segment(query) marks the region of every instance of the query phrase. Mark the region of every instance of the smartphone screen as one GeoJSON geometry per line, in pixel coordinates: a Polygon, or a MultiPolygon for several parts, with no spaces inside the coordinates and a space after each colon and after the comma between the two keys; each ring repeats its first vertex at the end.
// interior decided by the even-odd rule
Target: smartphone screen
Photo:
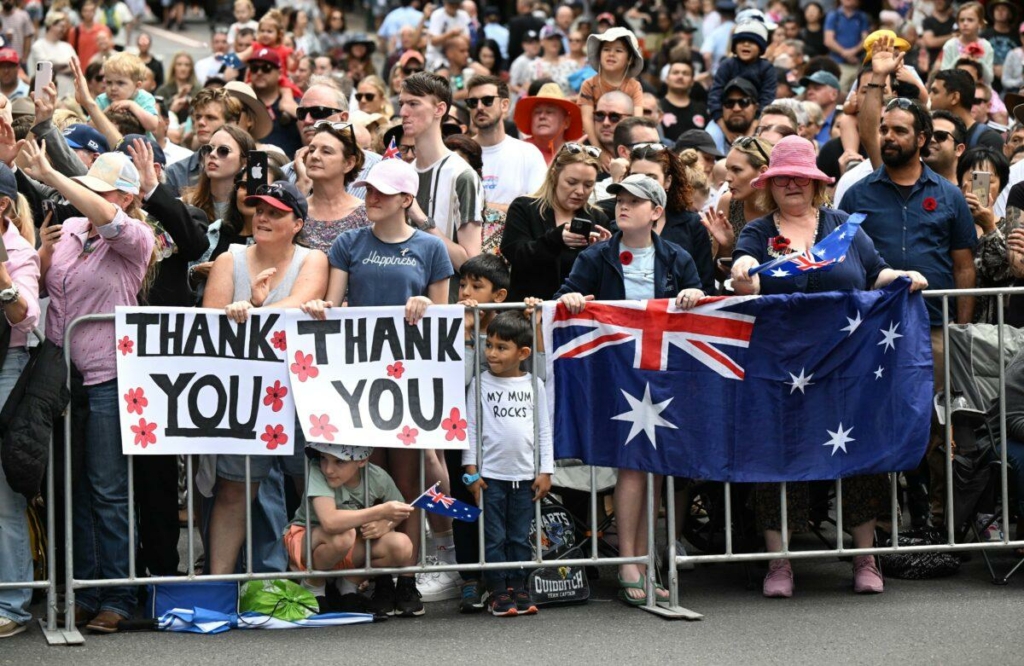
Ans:
{"type": "Polygon", "coordinates": [[[248,152],[247,172],[247,195],[251,196],[256,194],[259,187],[268,183],[267,168],[268,170],[268,157],[266,151],[254,150],[248,152]]]}
{"type": "Polygon", "coordinates": [[[34,93],[38,98],[42,93],[42,91],[46,89],[52,81],[53,70],[52,63],[48,61],[39,61],[36,65],[34,93]]]}
{"type": "Polygon", "coordinates": [[[989,172],[979,171],[972,171],[972,191],[978,198],[981,206],[986,208],[989,207],[989,195],[991,175],[989,172]]]}

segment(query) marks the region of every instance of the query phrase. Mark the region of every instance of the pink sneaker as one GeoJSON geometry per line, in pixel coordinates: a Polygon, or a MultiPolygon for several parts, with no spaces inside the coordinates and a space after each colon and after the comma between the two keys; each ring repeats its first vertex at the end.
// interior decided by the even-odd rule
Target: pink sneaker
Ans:
{"type": "Polygon", "coordinates": [[[854,592],[860,594],[878,594],[884,592],[884,584],[882,576],[876,564],[874,556],[856,556],[853,561],[854,573],[854,592]]]}
{"type": "Polygon", "coordinates": [[[776,559],[769,562],[769,571],[765,578],[763,586],[763,596],[770,598],[790,598],[793,593],[793,574],[789,560],[785,559],[776,559]]]}

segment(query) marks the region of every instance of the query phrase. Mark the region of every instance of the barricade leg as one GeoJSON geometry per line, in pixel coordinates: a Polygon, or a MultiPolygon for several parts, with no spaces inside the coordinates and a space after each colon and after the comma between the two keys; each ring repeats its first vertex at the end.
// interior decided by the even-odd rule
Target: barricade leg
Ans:
{"type": "MultiPolygon", "coordinates": [[[[73,517],[74,506],[72,496],[72,406],[70,402],[65,412],[64,425],[64,506],[65,568],[64,627],[52,635],[48,633],[46,637],[50,644],[58,644],[71,645],[84,644],[84,638],[75,625],[75,582],[74,578],[73,517]]],[[[70,354],[67,358],[67,388],[71,391],[71,369],[70,354]]]]}
{"type": "MultiPolygon", "coordinates": [[[[57,582],[56,542],[55,478],[54,465],[55,455],[53,438],[51,434],[49,445],[46,484],[47,510],[47,572],[49,585],[47,589],[46,617],[38,620],[48,645],[72,645],[84,643],[80,633],[73,626],[71,631],[57,625],[57,582]]],[[[70,561],[67,566],[71,566],[70,561]]]]}
{"type": "Polygon", "coordinates": [[[655,530],[657,518],[657,508],[654,501],[655,494],[654,475],[648,472],[646,489],[647,517],[647,602],[641,609],[666,619],[675,620],[702,620],[703,615],[682,607],[678,605],[678,581],[675,558],[674,491],[671,477],[666,477],[669,490],[666,500],[668,504],[668,532],[670,555],[669,587],[670,595],[669,604],[659,606],[656,602],[656,573],[658,569],[658,559],[656,549],[655,530]]]}

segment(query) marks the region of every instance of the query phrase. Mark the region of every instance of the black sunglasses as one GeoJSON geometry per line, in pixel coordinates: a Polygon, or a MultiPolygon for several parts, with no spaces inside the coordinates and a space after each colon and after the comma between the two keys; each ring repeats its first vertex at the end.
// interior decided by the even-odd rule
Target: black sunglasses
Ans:
{"type": "Polygon", "coordinates": [[[405,144],[399,144],[398,147],[401,153],[405,154],[407,153],[412,156],[415,156],[416,148],[415,144],[403,145],[405,144]]]}
{"type": "Polygon", "coordinates": [[[99,74],[92,79],[96,83],[103,83],[105,79],[103,74],[99,74]]]}
{"type": "Polygon", "coordinates": [[[423,72],[424,70],[423,68],[411,67],[402,67],[402,71],[405,76],[410,76],[417,73],[423,72]]]}
{"type": "Polygon", "coordinates": [[[255,73],[269,73],[279,69],[279,68],[269,63],[263,63],[261,64],[254,64],[249,66],[250,72],[255,73]]]}
{"type": "Polygon", "coordinates": [[[942,143],[954,137],[954,133],[942,130],[934,130],[932,135],[934,140],[938,143],[942,143]]]}
{"type": "Polygon", "coordinates": [[[199,151],[200,158],[204,160],[212,154],[210,153],[215,153],[216,157],[220,159],[224,159],[231,155],[233,151],[230,147],[225,145],[218,146],[215,148],[208,144],[200,147],[198,153],[199,151]]]}
{"type": "Polygon", "coordinates": [[[885,109],[887,112],[895,109],[906,110],[910,110],[915,109],[916,106],[914,102],[907,98],[899,97],[891,100],[886,104],[885,109]]]}
{"type": "Polygon", "coordinates": [[[616,124],[620,122],[624,116],[622,114],[614,112],[609,113],[601,111],[594,112],[594,120],[602,124],[607,118],[612,124],[616,124]]]}
{"type": "Polygon", "coordinates": [[[369,102],[373,102],[376,97],[376,93],[356,93],[355,96],[356,101],[360,103],[364,101],[369,102]]]}
{"type": "Polygon", "coordinates": [[[727,99],[722,102],[723,108],[736,108],[745,109],[751,106],[754,102],[751,98],[747,97],[727,99]]]}
{"type": "Polygon", "coordinates": [[[635,144],[631,147],[630,160],[644,159],[665,151],[666,147],[660,144],[647,142],[635,144]]]}
{"type": "Polygon", "coordinates": [[[495,101],[499,97],[495,96],[484,96],[479,98],[473,97],[467,97],[465,101],[466,106],[471,110],[475,110],[481,102],[484,107],[492,107],[495,101]]]}
{"type": "Polygon", "coordinates": [[[299,106],[296,110],[298,120],[304,119],[307,115],[314,120],[323,120],[331,116],[341,112],[341,110],[336,108],[325,106],[299,106]]]}
{"type": "Polygon", "coordinates": [[[753,145],[757,151],[763,158],[766,164],[770,162],[770,157],[762,147],[757,139],[753,137],[738,137],[732,145],[746,150],[751,145],[753,145]]]}
{"type": "Polygon", "coordinates": [[[577,154],[584,152],[592,157],[596,158],[600,158],[600,150],[593,146],[585,145],[574,142],[568,142],[563,145],[562,150],[571,154],[577,154]]]}

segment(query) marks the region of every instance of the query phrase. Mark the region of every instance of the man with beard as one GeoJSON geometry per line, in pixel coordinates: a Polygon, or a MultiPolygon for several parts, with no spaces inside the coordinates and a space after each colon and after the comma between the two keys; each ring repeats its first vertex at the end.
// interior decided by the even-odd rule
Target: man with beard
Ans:
{"type": "Polygon", "coordinates": [[[507,84],[498,77],[490,76],[477,76],[469,84],[466,104],[472,114],[473,123],[477,129],[476,141],[482,148],[483,174],[482,181],[485,199],[489,207],[507,212],[508,205],[517,197],[536,192],[543,184],[547,169],[547,165],[539,149],[524,141],[506,135],[504,121],[510,106],[510,92],[507,84]]]}
{"type": "Polygon", "coordinates": [[[588,139],[591,144],[601,148],[601,157],[602,171],[608,174],[611,162],[617,155],[615,148],[615,130],[621,121],[634,115],[634,103],[632,98],[622,91],[616,90],[604,94],[597,102],[593,115],[593,119],[598,133],[597,141],[592,138],[588,139]]]}
{"type": "Polygon", "coordinates": [[[965,143],[966,127],[961,119],[953,113],[943,110],[932,111],[933,134],[929,147],[929,155],[924,157],[924,162],[933,170],[955,186],[958,184],[956,173],[959,159],[966,149],[965,143]]]}
{"type": "Polygon", "coordinates": [[[664,113],[660,121],[665,137],[674,142],[684,132],[691,129],[703,129],[707,121],[706,106],[703,101],[692,99],[691,94],[694,84],[694,69],[691,61],[680,60],[670,63],[666,80],[667,92],[660,102],[661,109],[664,113]]]}
{"type": "Polygon", "coordinates": [[[708,125],[707,130],[714,140],[719,151],[724,154],[728,152],[733,142],[741,136],[752,136],[755,120],[759,110],[757,89],[751,81],[741,77],[737,77],[728,82],[723,90],[722,117],[708,125]]]}

